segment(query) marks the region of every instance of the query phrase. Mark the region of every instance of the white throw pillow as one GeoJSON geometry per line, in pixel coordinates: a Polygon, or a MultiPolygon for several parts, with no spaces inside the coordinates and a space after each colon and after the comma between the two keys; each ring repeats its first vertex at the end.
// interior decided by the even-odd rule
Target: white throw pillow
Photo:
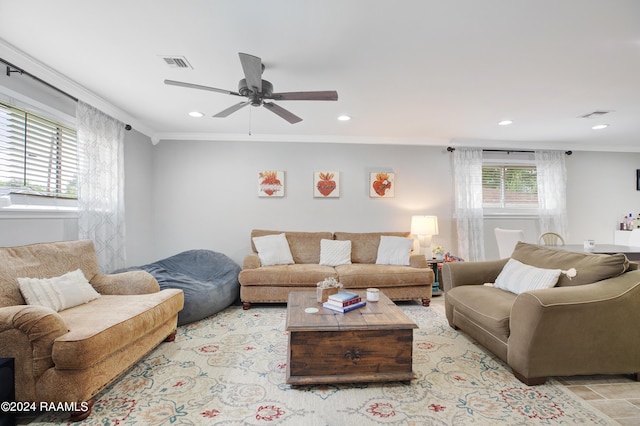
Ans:
{"type": "Polygon", "coordinates": [[[335,266],[347,264],[351,264],[351,240],[335,240],[321,239],[320,262],[318,264],[328,266],[335,266]]]}
{"type": "Polygon", "coordinates": [[[560,269],[543,269],[524,264],[514,259],[509,259],[496,279],[495,287],[517,294],[527,291],[554,287],[558,281],[561,271],[560,269]]]}
{"type": "Polygon", "coordinates": [[[410,254],[414,239],[394,236],[381,236],[377,254],[376,264],[395,265],[406,266],[410,265],[410,254]]]}
{"type": "Polygon", "coordinates": [[[285,235],[286,234],[282,233],[280,234],[268,235],[260,237],[254,237],[253,240],[255,246],[262,266],[278,265],[283,264],[295,264],[285,235]]]}
{"type": "Polygon", "coordinates": [[[48,307],[58,312],[91,301],[101,296],[91,285],[86,279],[82,271],[78,269],[58,277],[41,279],[33,278],[18,278],[19,288],[21,293],[27,304],[43,306],[48,307]]]}

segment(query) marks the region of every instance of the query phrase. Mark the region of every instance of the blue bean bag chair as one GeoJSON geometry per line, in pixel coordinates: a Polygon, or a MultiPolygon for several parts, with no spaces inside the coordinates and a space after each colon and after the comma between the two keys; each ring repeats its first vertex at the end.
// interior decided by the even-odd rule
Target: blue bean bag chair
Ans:
{"type": "Polygon", "coordinates": [[[200,320],[210,316],[226,308],[239,299],[239,285],[238,277],[241,267],[228,257],[223,254],[208,250],[198,250],[186,251],[164,259],[145,265],[126,268],[115,272],[121,272],[131,270],[143,270],[148,272],[156,278],[161,289],[170,288],[182,289],[184,293],[184,309],[178,313],[178,325],[182,325],[200,320]]]}

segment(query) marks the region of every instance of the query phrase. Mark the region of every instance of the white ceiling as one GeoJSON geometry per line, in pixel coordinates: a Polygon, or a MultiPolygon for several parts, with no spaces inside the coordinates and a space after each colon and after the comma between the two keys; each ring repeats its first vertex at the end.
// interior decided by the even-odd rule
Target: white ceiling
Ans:
{"type": "Polygon", "coordinates": [[[640,0],[289,0],[91,0],[0,0],[0,56],[128,123],[156,140],[175,139],[320,141],[528,148],[640,151],[640,0]],[[234,96],[165,85],[166,78],[235,91],[242,74],[238,51],[261,57],[266,67],[263,78],[272,82],[276,92],[323,90],[338,90],[338,102],[287,101],[278,103],[305,120],[293,126],[266,109],[247,107],[224,119],[211,116],[243,99],[234,96]],[[161,59],[166,55],[185,56],[194,69],[171,69],[161,59]],[[577,117],[596,111],[611,111],[599,120],[577,117]],[[590,127],[603,121],[611,127],[596,132],[590,127]],[[207,115],[196,120],[186,114],[194,109],[207,115]],[[349,123],[336,120],[342,113],[354,117],[349,123]],[[497,126],[502,118],[515,121],[511,126],[497,126]]]}

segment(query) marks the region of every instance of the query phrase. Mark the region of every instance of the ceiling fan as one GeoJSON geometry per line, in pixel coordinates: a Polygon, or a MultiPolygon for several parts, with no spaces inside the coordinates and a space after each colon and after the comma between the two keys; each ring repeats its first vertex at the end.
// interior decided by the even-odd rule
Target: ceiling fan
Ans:
{"type": "Polygon", "coordinates": [[[239,53],[240,60],[245,77],[239,81],[239,87],[237,92],[194,84],[171,80],[164,80],[165,84],[215,92],[237,96],[246,97],[247,100],[234,105],[218,113],[213,117],[226,117],[244,107],[250,105],[257,107],[261,105],[292,124],[302,121],[302,119],[284,108],[266,100],[275,100],[279,101],[300,100],[338,101],[337,91],[315,91],[274,93],[272,84],[261,77],[265,67],[260,58],[249,54],[239,53]]]}

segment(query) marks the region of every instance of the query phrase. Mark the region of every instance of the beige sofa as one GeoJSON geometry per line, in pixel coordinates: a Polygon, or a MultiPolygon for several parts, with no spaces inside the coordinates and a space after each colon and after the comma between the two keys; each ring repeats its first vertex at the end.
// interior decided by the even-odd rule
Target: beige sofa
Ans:
{"type": "Polygon", "coordinates": [[[388,297],[393,300],[421,300],[424,306],[429,306],[434,278],[433,270],[428,266],[425,256],[411,253],[408,266],[386,265],[375,264],[381,236],[410,237],[410,232],[349,233],[345,232],[284,232],[295,264],[262,266],[253,238],[283,233],[283,231],[261,230],[252,230],[251,235],[252,252],[245,257],[242,270],[239,275],[240,289],[240,296],[244,309],[249,309],[252,303],[287,303],[289,291],[316,291],[317,283],[329,277],[334,277],[342,284],[344,289],[365,289],[371,287],[379,288],[388,297]],[[321,243],[323,239],[344,241],[351,240],[351,264],[332,266],[320,265],[321,243]]]}
{"type": "Polygon", "coordinates": [[[494,283],[509,259],[480,262],[449,263],[443,264],[446,315],[450,325],[465,332],[508,364],[517,378],[528,385],[543,384],[547,377],[604,374],[636,374],[640,372],[640,274],[635,263],[629,263],[623,254],[607,255],[576,253],[518,242],[511,257],[525,264],[539,268],[564,270],[555,287],[526,291],[519,294],[482,284],[494,283]],[[575,268],[576,276],[569,278],[571,268],[575,268]]]}
{"type": "MultiPolygon", "coordinates": [[[[99,274],[97,257],[91,240],[38,244],[9,248],[0,248],[0,357],[15,359],[15,396],[17,401],[86,403],[162,341],[175,337],[177,315],[183,306],[183,290],[160,290],[157,282],[148,272],[138,271],[109,275],[99,274]],[[49,307],[26,304],[18,284],[18,278],[56,278],[78,268],[100,296],[92,301],[57,312],[49,307]]],[[[90,415],[90,407],[88,411],[71,413],[74,421],[90,415]]]]}

